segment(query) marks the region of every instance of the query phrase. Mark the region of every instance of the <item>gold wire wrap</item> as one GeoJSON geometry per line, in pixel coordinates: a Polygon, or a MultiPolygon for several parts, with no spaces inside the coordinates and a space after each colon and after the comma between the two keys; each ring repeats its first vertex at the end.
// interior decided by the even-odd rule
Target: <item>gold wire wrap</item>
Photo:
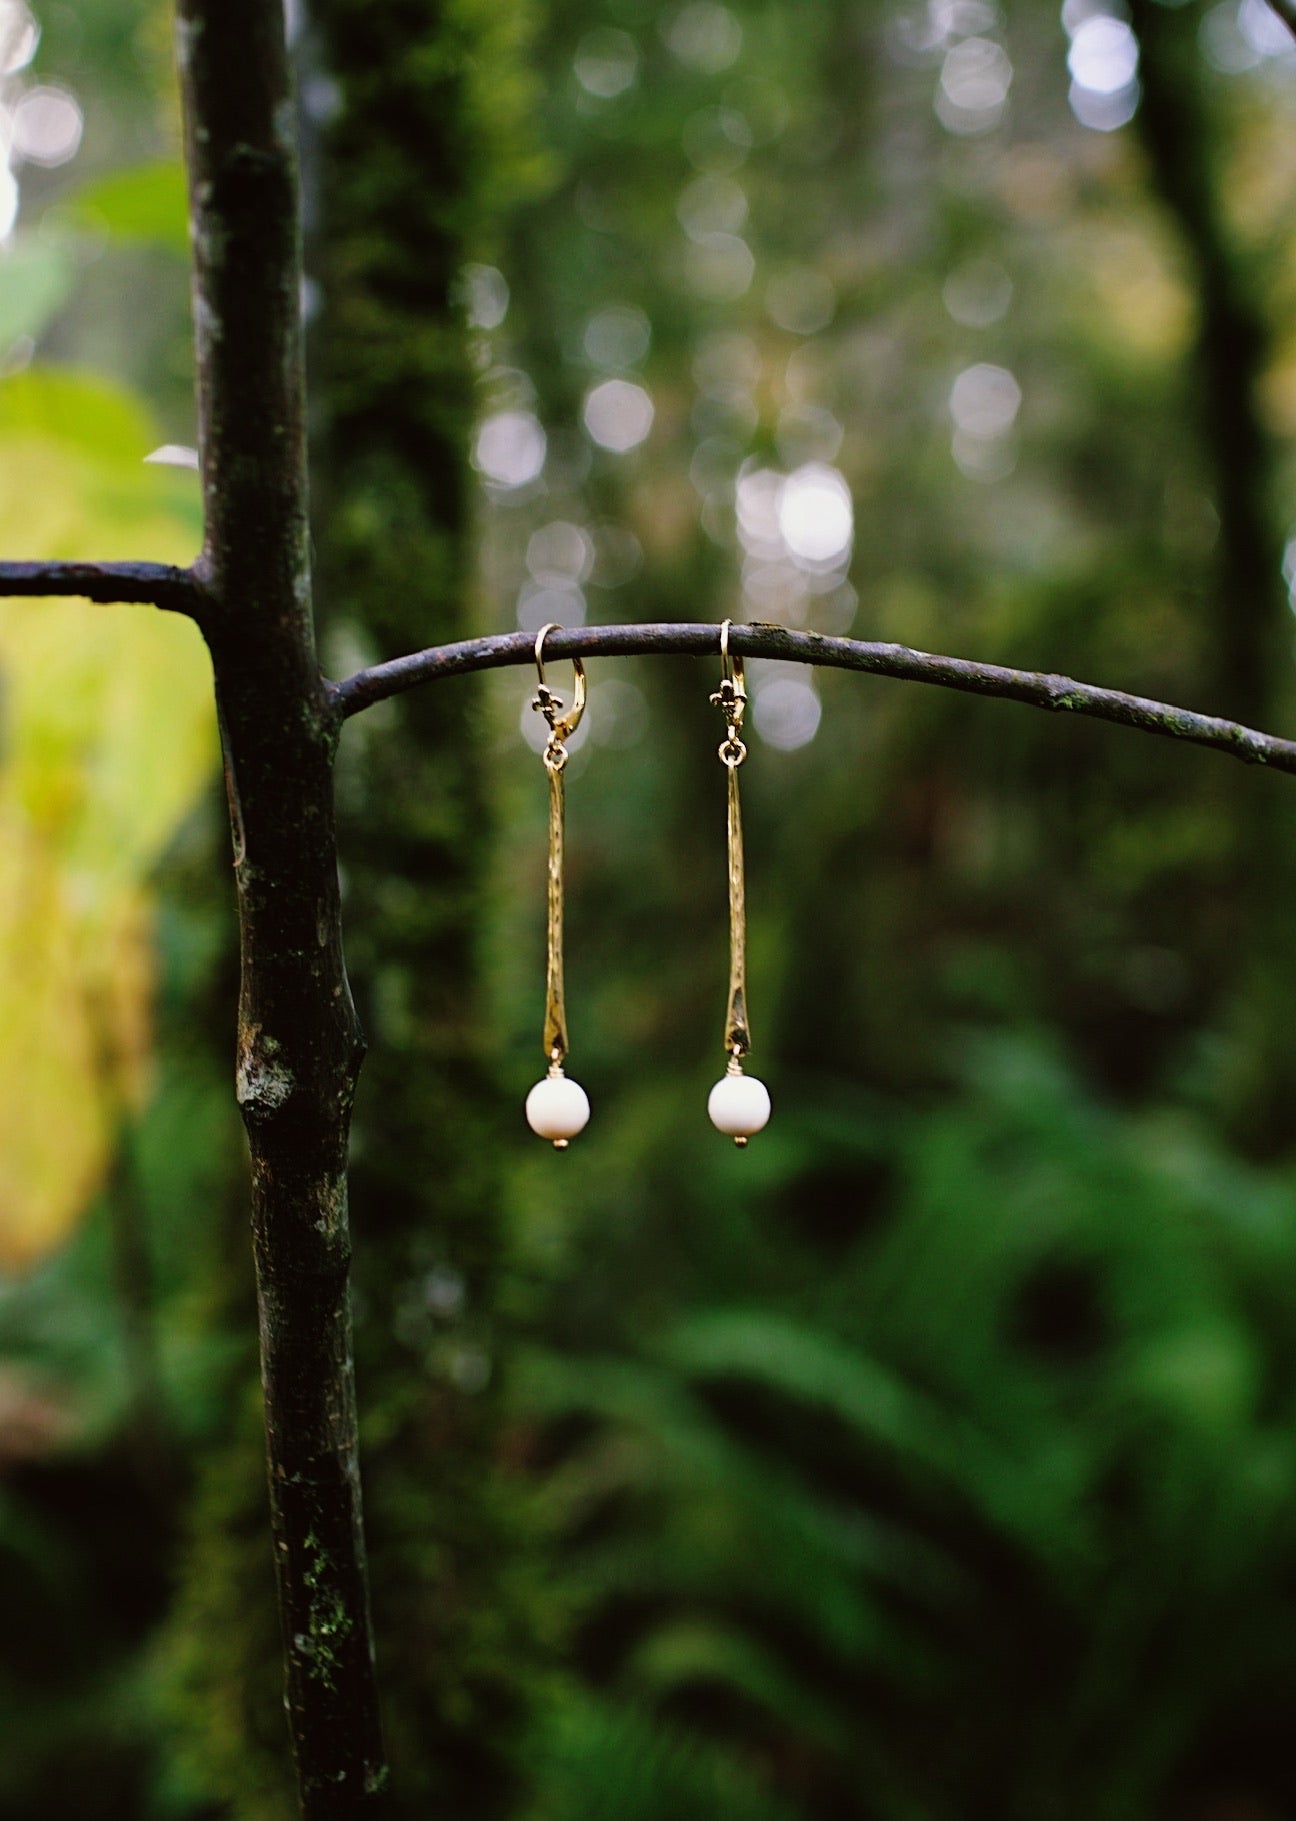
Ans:
{"type": "Polygon", "coordinates": [[[745,873],[738,771],[748,751],[740,736],[748,698],[741,658],[729,655],[729,619],[721,627],[720,647],[723,671],[721,686],[709,699],[723,711],[727,733],[717,752],[727,771],[727,818],[728,886],[730,921],[730,975],[724,1046],[730,1057],[730,1068],[737,1071],[740,1059],[751,1050],[746,1000],[746,942],[745,873]]]}
{"type": "Polygon", "coordinates": [[[551,1066],[561,1067],[568,1050],[564,982],[564,950],[563,939],[565,797],[564,764],[552,764],[546,752],[545,761],[549,783],[549,829],[546,1005],[544,1027],[544,1048],[551,1066]]]}
{"type": "Polygon", "coordinates": [[[549,842],[548,855],[546,999],[543,1042],[551,1073],[559,1073],[568,1051],[565,1003],[563,922],[564,912],[565,789],[564,774],[568,756],[564,741],[575,731],[585,710],[587,685],[583,664],[574,657],[575,688],[573,706],[565,717],[561,715],[562,701],[546,687],[543,652],[546,635],[558,628],[556,623],[546,623],[536,635],[535,654],[539,685],[532,707],[543,716],[551,732],[542,756],[549,780],[549,842]]]}

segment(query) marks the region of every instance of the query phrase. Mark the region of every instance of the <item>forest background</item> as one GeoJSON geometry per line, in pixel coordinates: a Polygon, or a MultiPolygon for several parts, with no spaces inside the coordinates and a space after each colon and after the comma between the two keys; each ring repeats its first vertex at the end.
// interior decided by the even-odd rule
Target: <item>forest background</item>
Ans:
{"type": "MultiPolygon", "coordinates": [[[[775,1120],[741,1156],[707,1127],[704,1095],[720,1068],[725,970],[723,783],[705,665],[605,661],[568,777],[571,1061],[596,1110],[565,1159],[529,1139],[519,1105],[540,1064],[544,786],[523,674],[449,682],[351,724],[339,769],[349,962],[370,1042],[354,1146],[357,1350],[375,1609],[398,1813],[526,1821],[1272,1820],[1296,1815],[1296,1408],[1294,819],[1286,780],[1121,731],[885,682],[755,663],[747,808],[754,1067],[772,1086],[775,1120]]],[[[480,0],[327,0],[289,12],[302,101],[318,578],[329,671],[448,638],[553,620],[763,619],[1065,672],[1291,732],[1296,400],[1296,53],[1262,0],[1006,2],[549,0],[497,10],[480,0]]],[[[0,1813],[269,1821],[293,1813],[264,1498],[241,1137],[229,1085],[236,957],[207,662],[195,630],[147,611],[48,602],[0,608],[0,1597],[0,1813]]],[[[5,555],[189,560],[199,538],[185,219],[168,9],[149,0],[1,1],[0,543],[5,555]]]]}

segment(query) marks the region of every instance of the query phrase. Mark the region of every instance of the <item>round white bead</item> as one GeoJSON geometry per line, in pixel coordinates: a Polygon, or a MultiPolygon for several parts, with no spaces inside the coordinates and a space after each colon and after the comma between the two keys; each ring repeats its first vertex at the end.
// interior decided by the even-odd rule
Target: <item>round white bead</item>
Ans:
{"type": "Polygon", "coordinates": [[[744,1139],[762,1130],[770,1118],[771,1103],[768,1091],[760,1079],[742,1074],[727,1074],[715,1084],[709,1096],[707,1110],[713,1125],[725,1135],[744,1139]]]}
{"type": "Polygon", "coordinates": [[[526,1120],[533,1131],[542,1138],[564,1144],[583,1130],[590,1117],[590,1105],[585,1091],[577,1084],[560,1073],[540,1079],[530,1090],[525,1103],[526,1120]]]}

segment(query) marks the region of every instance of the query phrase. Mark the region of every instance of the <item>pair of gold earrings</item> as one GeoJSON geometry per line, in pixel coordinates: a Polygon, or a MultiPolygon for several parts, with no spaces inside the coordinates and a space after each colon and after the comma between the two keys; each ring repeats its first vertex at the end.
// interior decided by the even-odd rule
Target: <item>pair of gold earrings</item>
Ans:
{"type": "MultiPolygon", "coordinates": [[[[546,686],[543,643],[558,624],[549,622],[536,634],[535,655],[539,686],[531,707],[543,716],[550,733],[542,754],[549,785],[546,1006],[543,1041],[549,1069],[526,1097],[526,1118],[532,1130],[561,1150],[586,1127],[591,1110],[585,1090],[564,1074],[568,1050],[563,965],[564,846],[566,742],[578,725],[585,710],[587,687],[583,663],[574,656],[575,690],[571,709],[564,715],[562,701],[546,686]]],[[[710,700],[724,716],[725,736],[717,751],[727,775],[727,825],[730,967],[725,1029],[726,1071],[708,1095],[708,1114],[714,1126],[741,1147],[767,1124],[771,1110],[769,1093],[761,1081],[744,1073],[742,1063],[750,1048],[745,979],[746,951],[745,879],[738,771],[748,752],[740,734],[748,700],[742,663],[729,649],[730,620],[720,628],[721,684],[710,700]]]]}

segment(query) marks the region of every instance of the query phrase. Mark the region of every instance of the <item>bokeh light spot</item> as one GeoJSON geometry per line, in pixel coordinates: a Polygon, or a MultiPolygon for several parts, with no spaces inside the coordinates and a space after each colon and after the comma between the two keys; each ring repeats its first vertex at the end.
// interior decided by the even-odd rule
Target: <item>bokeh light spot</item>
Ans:
{"type": "Polygon", "coordinates": [[[775,434],[780,456],[790,469],[812,461],[833,462],[840,451],[844,435],[843,426],[833,414],[821,406],[808,404],[788,407],[779,416],[775,434]]]}
{"type": "Polygon", "coordinates": [[[30,10],[18,0],[3,0],[0,4],[0,75],[12,75],[25,68],[34,56],[40,40],[40,30],[30,10]]]}
{"type": "Polygon", "coordinates": [[[1261,58],[1276,57],[1290,59],[1296,56],[1296,39],[1266,0],[1240,0],[1237,10],[1238,28],[1242,36],[1254,49],[1261,58]]]}
{"type": "Polygon", "coordinates": [[[694,238],[688,248],[686,267],[690,287],[701,297],[717,302],[734,302],[749,290],[755,271],[755,259],[746,241],[739,236],[726,233],[713,233],[694,238]]]}
{"type": "Polygon", "coordinates": [[[17,182],[7,164],[0,162],[0,240],[7,239],[13,229],[17,216],[19,204],[19,195],[17,182]]]}
{"type": "Polygon", "coordinates": [[[990,39],[975,37],[953,44],[943,62],[936,104],[938,116],[949,131],[967,135],[981,133],[997,125],[1004,111],[1013,78],[1013,66],[1004,47],[990,39]]]}
{"type": "Polygon", "coordinates": [[[748,212],[747,196],[742,187],[729,176],[714,171],[698,176],[682,193],[677,204],[677,216],[686,233],[692,238],[703,240],[716,233],[737,233],[744,225],[748,212]]]}
{"type": "Polygon", "coordinates": [[[737,60],[741,52],[743,37],[742,25],[729,9],[713,0],[694,0],[680,11],[666,29],[666,42],[679,61],[703,74],[717,74],[731,67],[737,60]]]}
{"type": "Polygon", "coordinates": [[[773,469],[747,466],[739,476],[735,492],[736,517],[740,540],[747,551],[758,556],[779,557],[784,552],[779,522],[779,507],[784,477],[773,469]]]}
{"type": "Polygon", "coordinates": [[[594,565],[594,546],[585,529],[566,521],[554,521],[533,532],[527,545],[526,563],[529,573],[538,583],[554,586],[573,586],[587,579],[594,565]]]}
{"type": "Polygon", "coordinates": [[[566,626],[583,625],[586,618],[586,601],[582,590],[573,584],[560,581],[554,585],[528,580],[519,591],[516,614],[519,629],[534,635],[546,624],[555,623],[566,626]]]}
{"type": "Polygon", "coordinates": [[[944,305],[952,320],[964,327],[983,328],[1001,320],[1010,307],[1013,293],[1012,280],[1001,265],[989,258],[975,258],[959,266],[946,280],[942,293],[944,305]]]}
{"type": "Polygon", "coordinates": [[[1112,95],[1129,86],[1137,72],[1139,55],[1138,44],[1131,27],[1123,20],[1100,14],[1084,20],[1074,32],[1067,58],[1068,69],[1079,87],[1100,95],[1112,95]]]}
{"type": "Polygon", "coordinates": [[[837,563],[850,549],[853,535],[853,509],[849,490],[841,474],[827,463],[811,462],[794,472],[782,485],[777,508],[778,527],[783,540],[794,557],[815,566],[837,563]]]}
{"type": "Polygon", "coordinates": [[[772,321],[787,332],[807,336],[821,331],[831,322],[836,308],[836,290],[827,277],[810,267],[794,267],[773,277],[766,291],[766,310],[772,321]]]}
{"type": "Polygon", "coordinates": [[[957,428],[951,437],[951,454],[956,465],[965,477],[986,484],[991,484],[1006,478],[1016,467],[1017,453],[1015,439],[1009,434],[982,436],[957,428]]]}
{"type": "Polygon", "coordinates": [[[1015,421],[1022,399],[1021,389],[1012,373],[1004,368],[987,363],[978,363],[959,374],[952,387],[949,400],[950,412],[958,429],[973,436],[986,438],[1004,434],[1015,421]]]}
{"type": "Polygon", "coordinates": [[[623,93],[633,85],[637,77],[639,56],[634,40],[626,32],[606,26],[591,32],[582,39],[576,53],[573,66],[577,81],[587,93],[601,99],[612,99],[623,93]]]}
{"type": "Polygon", "coordinates": [[[495,267],[483,264],[470,264],[463,269],[461,285],[468,321],[473,328],[488,331],[498,328],[505,320],[510,302],[510,289],[502,273],[495,267]]]}
{"type": "Polygon", "coordinates": [[[21,97],[13,116],[13,151],[24,159],[42,166],[53,168],[70,161],[79,149],[83,128],[82,111],[75,98],[65,89],[49,85],[41,85],[32,88],[21,97]]]}
{"type": "Polygon", "coordinates": [[[778,674],[755,683],[752,708],[753,719],[757,733],[766,744],[783,751],[792,751],[811,743],[818,731],[822,715],[822,705],[816,688],[810,679],[800,674],[778,674]]]}
{"type": "Polygon", "coordinates": [[[614,453],[624,453],[642,443],[649,434],[654,416],[654,408],[648,392],[640,385],[621,379],[610,379],[592,388],[585,398],[582,420],[591,439],[602,448],[614,453]]]}
{"type": "Polygon", "coordinates": [[[1113,93],[1098,93],[1073,82],[1069,92],[1069,103],[1073,113],[1080,124],[1094,131],[1107,132],[1115,131],[1128,124],[1136,112],[1141,92],[1138,82],[1132,82],[1128,86],[1113,93]]]}
{"type": "Polygon", "coordinates": [[[1296,58],[1296,41],[1265,0],[1224,0],[1207,12],[1200,23],[1200,41],[1204,55],[1215,68],[1225,74],[1240,74],[1254,69],[1269,58],[1296,58]]]}
{"type": "Polygon", "coordinates": [[[0,240],[7,240],[13,231],[13,226],[18,218],[18,182],[7,164],[0,162],[0,240]]]}
{"type": "Polygon", "coordinates": [[[583,337],[584,353],[594,366],[615,372],[635,367],[646,355],[651,344],[652,328],[644,311],[633,305],[614,305],[599,311],[587,323],[583,337]]]}
{"type": "Polygon", "coordinates": [[[511,410],[497,413],[487,418],[478,429],[473,452],[473,464],[486,479],[504,488],[514,489],[527,485],[539,476],[544,466],[547,444],[544,430],[532,412],[511,410]]]}

